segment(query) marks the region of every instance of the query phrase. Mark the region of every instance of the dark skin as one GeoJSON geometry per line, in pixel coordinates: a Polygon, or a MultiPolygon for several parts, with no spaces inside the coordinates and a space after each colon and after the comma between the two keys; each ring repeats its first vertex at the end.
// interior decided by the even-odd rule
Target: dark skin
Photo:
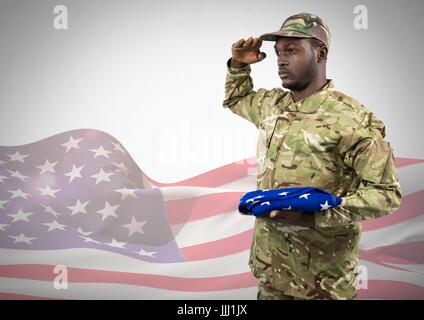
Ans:
{"type": "MultiPolygon", "coordinates": [[[[327,83],[326,72],[326,61],[328,50],[324,45],[313,48],[309,39],[303,38],[279,37],[274,46],[275,53],[277,57],[278,71],[283,87],[290,90],[293,100],[296,102],[309,96],[320,89],[327,83]]],[[[260,51],[262,40],[251,37],[245,40],[241,39],[232,45],[232,53],[231,66],[235,68],[239,68],[262,61],[266,58],[266,54],[260,51]]]]}
{"type": "MultiPolygon", "coordinates": [[[[274,46],[275,53],[277,57],[278,73],[282,82],[282,86],[290,90],[293,101],[297,102],[311,95],[327,84],[326,69],[326,62],[328,50],[325,45],[314,45],[309,39],[303,38],[279,37],[274,46]]],[[[263,41],[258,38],[249,37],[247,40],[241,39],[232,45],[232,52],[231,67],[240,68],[262,61],[266,58],[266,53],[259,51],[263,41]]],[[[270,212],[269,218],[278,220],[287,224],[292,224],[310,227],[314,227],[314,218],[311,214],[298,211],[274,210],[270,212]]]]}

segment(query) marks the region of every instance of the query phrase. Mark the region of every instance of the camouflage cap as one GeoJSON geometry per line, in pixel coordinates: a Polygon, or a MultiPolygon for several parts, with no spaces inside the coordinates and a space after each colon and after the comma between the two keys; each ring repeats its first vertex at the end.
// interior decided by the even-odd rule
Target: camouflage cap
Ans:
{"type": "Polygon", "coordinates": [[[260,36],[260,40],[276,41],[278,37],[284,36],[285,37],[313,38],[320,40],[322,42],[329,48],[330,40],[331,35],[328,27],[318,16],[308,13],[300,13],[295,15],[288,17],[283,23],[280,30],[273,32],[264,34],[260,36]]]}

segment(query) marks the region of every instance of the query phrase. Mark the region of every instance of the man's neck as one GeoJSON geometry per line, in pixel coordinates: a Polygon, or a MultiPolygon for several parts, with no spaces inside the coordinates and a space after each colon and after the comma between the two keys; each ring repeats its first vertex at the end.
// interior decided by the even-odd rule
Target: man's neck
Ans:
{"type": "Polygon", "coordinates": [[[296,102],[305,98],[313,94],[323,88],[327,83],[327,79],[325,74],[324,74],[320,77],[318,77],[311,82],[311,83],[308,87],[301,91],[291,91],[291,95],[294,102],[296,102]]]}

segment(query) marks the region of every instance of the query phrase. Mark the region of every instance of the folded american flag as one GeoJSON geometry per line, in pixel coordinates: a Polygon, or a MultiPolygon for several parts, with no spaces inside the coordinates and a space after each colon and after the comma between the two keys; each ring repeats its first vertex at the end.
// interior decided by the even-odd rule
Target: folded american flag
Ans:
{"type": "Polygon", "coordinates": [[[240,213],[247,215],[259,216],[267,214],[273,210],[287,210],[313,212],[318,211],[325,210],[331,207],[337,206],[341,204],[342,200],[341,198],[318,188],[312,187],[297,187],[295,188],[286,188],[271,190],[256,190],[245,194],[241,197],[238,209],[240,213]]]}

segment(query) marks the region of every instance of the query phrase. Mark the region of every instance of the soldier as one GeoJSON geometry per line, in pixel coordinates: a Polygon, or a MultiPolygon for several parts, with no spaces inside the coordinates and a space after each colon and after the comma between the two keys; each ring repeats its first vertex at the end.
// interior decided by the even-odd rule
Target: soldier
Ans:
{"type": "Polygon", "coordinates": [[[302,13],[287,18],[278,31],[262,35],[258,38],[241,39],[232,45],[232,57],[227,62],[224,107],[253,123],[258,129],[259,134],[257,150],[257,189],[275,189],[289,187],[317,187],[341,197],[343,202],[339,206],[312,213],[285,210],[273,211],[266,217],[256,218],[249,265],[258,282],[258,299],[354,299],[357,294],[356,284],[361,221],[380,217],[393,212],[400,208],[401,192],[392,149],[389,142],[385,141],[385,125],[371,112],[356,100],[336,90],[332,81],[326,78],[326,63],[331,33],[326,25],[317,15],[302,13]],[[275,41],[275,53],[277,57],[278,72],[285,90],[281,88],[253,90],[250,65],[263,60],[266,56],[260,49],[263,40],[275,41]]]}

